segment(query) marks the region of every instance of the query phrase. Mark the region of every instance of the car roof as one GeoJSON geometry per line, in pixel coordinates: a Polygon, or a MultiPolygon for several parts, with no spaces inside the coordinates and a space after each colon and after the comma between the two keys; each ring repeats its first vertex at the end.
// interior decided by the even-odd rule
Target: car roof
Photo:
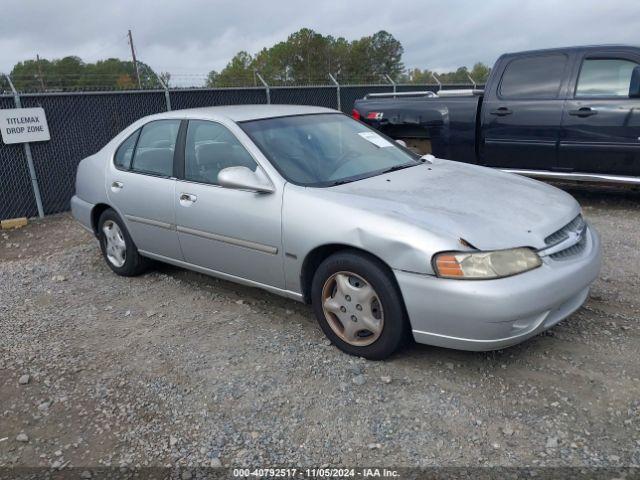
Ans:
{"type": "Polygon", "coordinates": [[[331,113],[341,113],[336,110],[323,107],[295,105],[261,104],[248,104],[242,105],[216,106],[179,110],[153,115],[154,119],[167,118],[176,118],[195,117],[201,119],[210,119],[215,120],[223,117],[231,120],[235,122],[296,115],[331,113]]]}
{"type": "Polygon", "coordinates": [[[544,53],[567,52],[565,53],[588,50],[611,51],[617,51],[638,50],[637,46],[618,44],[603,44],[601,45],[587,45],[563,47],[548,48],[513,52],[509,52],[502,55],[502,57],[507,57],[524,55],[544,53]]]}

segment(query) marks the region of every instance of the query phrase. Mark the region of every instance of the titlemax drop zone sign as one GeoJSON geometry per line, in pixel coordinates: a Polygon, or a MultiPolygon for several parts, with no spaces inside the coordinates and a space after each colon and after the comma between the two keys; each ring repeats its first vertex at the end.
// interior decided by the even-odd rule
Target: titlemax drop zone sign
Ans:
{"type": "Polygon", "coordinates": [[[17,109],[0,109],[0,127],[2,140],[6,144],[46,141],[50,140],[50,135],[46,118],[43,108],[21,108],[17,109]]]}

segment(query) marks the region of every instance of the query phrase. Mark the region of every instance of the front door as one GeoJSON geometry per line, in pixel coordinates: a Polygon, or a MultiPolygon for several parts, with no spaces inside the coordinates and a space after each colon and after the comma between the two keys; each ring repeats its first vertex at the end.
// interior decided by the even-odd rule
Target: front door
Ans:
{"type": "Polygon", "coordinates": [[[561,53],[549,53],[521,57],[508,61],[501,79],[493,92],[489,92],[482,105],[482,124],[480,150],[482,164],[495,167],[519,169],[552,170],[557,166],[557,146],[564,102],[562,92],[570,57],[561,53]]]}
{"type": "Polygon", "coordinates": [[[562,167],[577,172],[628,175],[640,176],[640,98],[629,98],[629,90],[632,70],[640,63],[640,56],[626,52],[617,54],[608,50],[607,52],[590,52],[582,58],[575,88],[566,104],[562,124],[562,137],[560,143],[559,162],[562,167]]]}
{"type": "Polygon", "coordinates": [[[184,173],[176,183],[175,204],[178,236],[186,262],[232,276],[279,288],[284,288],[283,260],[281,244],[281,218],[282,192],[262,193],[221,187],[218,183],[218,173],[225,168],[235,166],[245,166],[255,171],[258,166],[256,162],[234,134],[225,126],[217,122],[198,120],[190,120],[187,130],[184,154],[184,173]]]}
{"type": "Polygon", "coordinates": [[[107,178],[107,190],[110,201],[124,220],[133,239],[139,250],[181,261],[182,255],[175,228],[174,198],[176,181],[173,177],[173,160],[180,120],[158,120],[146,124],[121,144],[116,153],[107,178]]]}

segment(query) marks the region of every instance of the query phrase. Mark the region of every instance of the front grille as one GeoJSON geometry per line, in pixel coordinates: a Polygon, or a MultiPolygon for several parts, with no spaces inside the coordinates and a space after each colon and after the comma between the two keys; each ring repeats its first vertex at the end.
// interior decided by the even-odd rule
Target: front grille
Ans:
{"type": "Polygon", "coordinates": [[[560,243],[569,238],[571,234],[575,234],[581,231],[581,236],[578,242],[563,250],[550,254],[549,257],[555,260],[562,260],[569,259],[579,254],[584,251],[587,241],[586,230],[586,224],[581,214],[579,215],[570,222],[559,230],[544,238],[548,249],[560,243]]]}
{"type": "Polygon", "coordinates": [[[583,235],[579,242],[568,248],[559,252],[550,255],[549,257],[555,260],[562,260],[570,258],[575,256],[581,253],[585,249],[586,245],[586,235],[583,235]]]}
{"type": "Polygon", "coordinates": [[[569,233],[572,232],[578,231],[584,228],[585,222],[581,214],[580,214],[566,225],[559,230],[553,233],[544,239],[547,246],[552,246],[557,244],[563,241],[569,237],[569,233]]]}

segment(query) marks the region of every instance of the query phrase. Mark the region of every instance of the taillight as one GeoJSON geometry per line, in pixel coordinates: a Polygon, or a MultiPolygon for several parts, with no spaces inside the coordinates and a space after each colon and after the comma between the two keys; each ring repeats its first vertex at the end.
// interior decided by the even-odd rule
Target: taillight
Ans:
{"type": "Polygon", "coordinates": [[[381,120],[383,117],[383,112],[369,112],[366,117],[368,119],[377,120],[381,120]]]}
{"type": "Polygon", "coordinates": [[[352,118],[357,119],[355,120],[360,120],[361,116],[359,112],[354,108],[352,111],[352,118]]]}

